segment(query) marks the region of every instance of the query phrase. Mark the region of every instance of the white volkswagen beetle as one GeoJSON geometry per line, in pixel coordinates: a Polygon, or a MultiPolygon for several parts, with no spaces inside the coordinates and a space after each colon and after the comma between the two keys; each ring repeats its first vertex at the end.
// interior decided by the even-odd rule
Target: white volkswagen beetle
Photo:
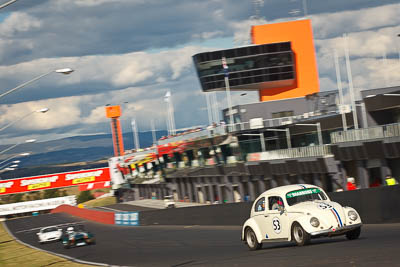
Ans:
{"type": "Polygon", "coordinates": [[[300,185],[290,185],[274,188],[264,192],[255,200],[250,213],[250,217],[244,224],[242,228],[242,240],[246,242],[250,250],[256,250],[261,248],[263,242],[276,241],[280,242],[285,241],[294,241],[300,246],[307,244],[313,238],[324,236],[332,237],[330,236],[345,235],[350,240],[359,238],[361,231],[362,222],[356,210],[350,207],[343,207],[339,204],[331,201],[323,190],[315,185],[302,184],[300,185]]]}
{"type": "Polygon", "coordinates": [[[45,227],[41,229],[40,230],[37,234],[40,244],[44,244],[42,243],[48,242],[60,240],[61,237],[63,233],[62,234],[62,229],[59,228],[54,226],[49,226],[51,227],[45,227]]]}

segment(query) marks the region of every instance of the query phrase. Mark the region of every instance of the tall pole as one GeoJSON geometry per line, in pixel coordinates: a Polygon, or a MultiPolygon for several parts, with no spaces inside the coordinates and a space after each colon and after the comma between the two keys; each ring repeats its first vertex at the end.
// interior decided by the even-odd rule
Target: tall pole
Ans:
{"type": "Polygon", "coordinates": [[[212,92],[211,97],[211,101],[213,109],[212,108],[213,112],[213,122],[216,122],[216,124],[219,120],[219,116],[218,109],[219,109],[218,105],[216,92],[212,92]]]}
{"type": "MultiPolygon", "coordinates": [[[[383,51],[382,57],[383,59],[384,68],[388,69],[387,68],[387,58],[386,51],[383,51]]],[[[389,87],[388,78],[387,72],[385,70],[384,74],[385,86],[388,87],[389,87]]]]}
{"type": "Polygon", "coordinates": [[[265,152],[266,150],[265,141],[264,132],[261,132],[260,135],[260,139],[262,152],[265,152]]]}
{"type": "Polygon", "coordinates": [[[210,108],[210,95],[207,93],[205,93],[206,98],[207,110],[209,125],[213,124],[212,123],[212,114],[210,108]]]}
{"type": "Polygon", "coordinates": [[[307,4],[306,0],[303,0],[303,9],[304,17],[307,17],[308,15],[307,4]]]}
{"type": "Polygon", "coordinates": [[[287,128],[285,129],[286,133],[287,144],[288,148],[292,148],[290,135],[290,131],[289,128],[287,128]]]}
{"type": "Polygon", "coordinates": [[[176,128],[174,116],[174,110],[172,100],[172,94],[169,102],[170,108],[171,119],[172,133],[173,134],[175,135],[176,133],[176,128]]]}
{"type": "Polygon", "coordinates": [[[53,70],[46,73],[38,76],[8,91],[0,95],[0,99],[1,98],[15,91],[32,83],[54,72],[64,74],[69,74],[73,72],[73,70],[68,68],[63,69],[53,70]]]}
{"type": "Polygon", "coordinates": [[[136,121],[135,119],[132,119],[131,123],[133,135],[134,137],[135,146],[136,150],[140,149],[140,147],[138,133],[136,121]]]}
{"type": "Polygon", "coordinates": [[[222,57],[222,63],[225,74],[225,78],[224,76],[226,89],[228,107],[229,113],[230,123],[232,126],[232,130],[234,123],[232,108],[232,104],[230,91],[229,80],[228,67],[227,62],[225,57],[222,57]]]}
{"type": "Polygon", "coordinates": [[[4,8],[13,3],[17,1],[18,0],[11,0],[7,2],[1,5],[0,4],[0,9],[4,8]]]}
{"type": "Polygon", "coordinates": [[[168,135],[172,135],[172,126],[170,110],[170,106],[169,104],[171,95],[170,91],[168,91],[165,96],[164,99],[165,102],[167,102],[167,125],[168,135]]]}
{"type": "Polygon", "coordinates": [[[156,137],[155,130],[154,121],[155,120],[151,119],[152,136],[153,140],[153,144],[156,145],[156,137]]]}
{"type": "Polygon", "coordinates": [[[355,102],[354,91],[352,77],[350,61],[349,57],[348,42],[348,38],[346,34],[343,35],[344,41],[344,49],[345,53],[346,61],[347,74],[349,83],[349,92],[352,104],[353,118],[354,124],[354,128],[357,129],[359,128],[358,124],[358,120],[356,107],[355,102]]]}
{"type": "MultiPolygon", "coordinates": [[[[340,106],[344,106],[343,88],[342,87],[341,76],[340,72],[338,56],[337,51],[338,50],[334,49],[334,58],[336,73],[337,83],[339,94],[339,99],[340,103],[339,104],[340,106]]],[[[345,131],[347,131],[347,126],[346,115],[341,108],[342,123],[344,132],[345,131]]]]}
{"type": "Polygon", "coordinates": [[[316,123],[318,136],[319,145],[323,145],[323,141],[322,136],[321,126],[320,122],[318,122],[316,123]]]}

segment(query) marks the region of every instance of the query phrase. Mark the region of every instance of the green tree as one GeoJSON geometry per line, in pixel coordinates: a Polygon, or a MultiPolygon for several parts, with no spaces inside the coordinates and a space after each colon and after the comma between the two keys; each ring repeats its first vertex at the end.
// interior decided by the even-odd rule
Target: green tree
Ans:
{"type": "Polygon", "coordinates": [[[44,191],[43,199],[53,198],[60,197],[60,194],[59,189],[49,189],[44,191]]]}
{"type": "Polygon", "coordinates": [[[21,202],[23,198],[23,194],[14,194],[13,196],[12,194],[11,200],[10,202],[12,203],[16,203],[21,202]]]}
{"type": "Polygon", "coordinates": [[[94,199],[94,197],[90,191],[89,190],[87,191],[82,191],[79,195],[77,199],[77,202],[78,204],[81,203],[94,199]]]}

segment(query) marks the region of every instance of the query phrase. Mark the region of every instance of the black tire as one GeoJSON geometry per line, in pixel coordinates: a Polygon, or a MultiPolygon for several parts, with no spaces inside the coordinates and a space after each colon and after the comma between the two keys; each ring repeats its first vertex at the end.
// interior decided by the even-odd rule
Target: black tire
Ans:
{"type": "Polygon", "coordinates": [[[248,246],[251,251],[258,250],[262,247],[262,243],[259,243],[256,236],[254,232],[251,228],[247,228],[245,232],[245,240],[248,246]]]}
{"type": "Polygon", "coordinates": [[[294,240],[297,245],[300,246],[307,245],[310,241],[311,237],[302,227],[299,223],[294,223],[292,227],[292,240],[294,240]]]}
{"type": "Polygon", "coordinates": [[[354,240],[359,238],[361,231],[361,227],[359,227],[355,229],[350,231],[345,234],[347,239],[350,240],[354,240]]]}

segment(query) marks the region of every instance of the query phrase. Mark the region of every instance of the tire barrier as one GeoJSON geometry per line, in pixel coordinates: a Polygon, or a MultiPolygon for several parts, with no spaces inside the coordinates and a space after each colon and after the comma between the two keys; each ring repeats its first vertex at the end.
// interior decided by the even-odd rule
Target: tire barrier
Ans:
{"type": "Polygon", "coordinates": [[[61,205],[51,211],[51,213],[58,213],[62,212],[78,217],[97,222],[107,224],[115,224],[115,216],[113,212],[109,212],[93,210],[86,209],[82,208],[78,208],[73,206],[67,205],[61,205]]]}
{"type": "Polygon", "coordinates": [[[119,213],[115,213],[115,224],[118,225],[138,226],[140,225],[139,218],[139,212],[117,212],[119,213]]]}

